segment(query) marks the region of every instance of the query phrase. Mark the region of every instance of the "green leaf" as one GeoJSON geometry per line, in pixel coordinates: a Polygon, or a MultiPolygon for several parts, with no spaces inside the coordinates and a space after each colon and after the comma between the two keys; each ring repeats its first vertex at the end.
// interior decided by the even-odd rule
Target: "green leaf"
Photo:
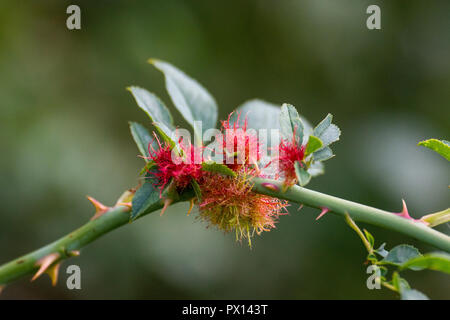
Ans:
{"type": "Polygon", "coordinates": [[[169,141],[173,145],[174,143],[171,138],[173,133],[175,129],[173,123],[172,117],[169,111],[162,101],[155,95],[142,88],[133,86],[126,89],[131,92],[136,101],[138,105],[142,110],[146,112],[149,117],[158,131],[163,137],[165,141],[169,141]]]}
{"type": "Polygon", "coordinates": [[[401,296],[401,300],[429,300],[429,299],[426,295],[419,291],[415,289],[403,289],[400,294],[401,296]]]}
{"type": "Polygon", "coordinates": [[[168,142],[169,144],[173,149],[175,146],[177,151],[180,155],[181,151],[178,142],[174,140],[175,136],[173,135],[175,131],[172,131],[169,127],[162,123],[157,122],[153,122],[153,124],[157,129],[159,134],[160,134],[164,141],[168,142]],[[168,136],[168,132],[172,132],[172,134],[168,136]]]}
{"type": "Polygon", "coordinates": [[[305,155],[311,154],[319,149],[323,146],[323,142],[318,138],[314,136],[310,135],[308,141],[307,146],[305,151],[305,155]]]}
{"type": "Polygon", "coordinates": [[[198,201],[198,203],[201,203],[202,199],[202,193],[200,187],[198,183],[195,179],[193,179],[191,180],[191,184],[193,188],[193,189],[198,201]]]}
{"type": "Polygon", "coordinates": [[[245,102],[237,108],[231,120],[235,123],[238,113],[241,114],[240,119],[240,125],[242,126],[246,118],[248,122],[248,127],[256,130],[263,129],[271,130],[272,129],[279,129],[279,115],[281,110],[279,105],[277,105],[261,100],[257,99],[253,99],[245,102]]]}
{"type": "MultiPolygon", "coordinates": [[[[388,268],[387,268],[383,266],[379,266],[380,272],[382,279],[382,280],[386,280],[386,277],[388,273],[388,268]]],[[[376,260],[377,262],[377,259],[376,260]]]]}
{"type": "Polygon", "coordinates": [[[319,137],[320,136],[325,132],[330,125],[331,125],[333,116],[331,114],[327,114],[327,116],[314,128],[313,133],[315,135],[319,137]]]}
{"type": "MultiPolygon", "coordinates": [[[[235,122],[237,117],[237,113],[241,113],[240,122],[241,127],[247,117],[248,123],[248,128],[258,130],[263,129],[267,129],[267,144],[273,146],[279,144],[280,137],[278,136],[271,137],[271,129],[280,129],[280,116],[281,110],[280,105],[273,104],[259,99],[253,99],[248,101],[247,101],[238,107],[231,120],[235,122]],[[272,141],[273,137],[274,141],[272,141]]],[[[300,118],[303,124],[305,140],[312,132],[312,127],[306,119],[300,115],[300,118]]],[[[260,141],[262,145],[265,141],[260,141]]],[[[288,138],[291,139],[292,135],[288,138]]]]}
{"type": "Polygon", "coordinates": [[[339,127],[334,124],[331,124],[328,128],[320,137],[323,142],[323,146],[327,146],[334,142],[338,141],[341,133],[339,127]]]}
{"type": "Polygon", "coordinates": [[[391,250],[389,252],[387,256],[382,260],[381,259],[381,263],[385,264],[389,264],[397,266],[400,266],[407,261],[411,259],[422,255],[420,253],[415,247],[408,245],[403,244],[395,247],[391,250]]]}
{"type": "Polygon", "coordinates": [[[340,134],[340,129],[336,125],[332,124],[332,120],[333,116],[329,114],[314,128],[313,135],[318,138],[322,141],[323,147],[313,153],[313,157],[315,161],[324,161],[329,159],[333,157],[334,155],[332,151],[328,146],[335,141],[339,140],[340,134]]]}
{"type": "Polygon", "coordinates": [[[144,160],[148,162],[149,160],[150,155],[148,150],[149,144],[153,142],[153,147],[156,151],[157,150],[157,146],[154,140],[146,128],[140,124],[135,122],[129,122],[129,125],[131,133],[136,144],[140,152],[144,158],[144,160]]]}
{"type": "Polygon", "coordinates": [[[427,139],[429,140],[425,140],[418,143],[419,146],[423,146],[428,148],[438,153],[449,161],[450,161],[450,142],[445,140],[431,139],[427,139]]]}
{"type": "Polygon", "coordinates": [[[378,260],[375,254],[368,254],[367,259],[369,261],[373,264],[375,264],[379,261],[378,260]]]}
{"type": "Polygon", "coordinates": [[[314,160],[317,161],[324,161],[334,157],[334,155],[330,147],[324,147],[319,150],[313,153],[314,160]]]}
{"type": "Polygon", "coordinates": [[[302,145],[304,136],[304,127],[299,115],[295,107],[289,104],[283,104],[281,108],[280,118],[280,129],[282,138],[291,141],[295,139],[298,145],[302,145]],[[295,137],[293,136],[295,132],[295,137]]]}
{"type": "Polygon", "coordinates": [[[278,131],[276,136],[272,137],[271,132],[272,129],[279,130],[279,122],[280,106],[258,99],[252,99],[241,104],[232,115],[230,121],[233,123],[237,121],[238,114],[240,115],[239,122],[239,126],[242,127],[247,119],[247,128],[257,130],[266,129],[266,136],[262,135],[258,137],[261,146],[275,145],[279,144],[279,138],[278,131]]]}
{"type": "Polygon", "coordinates": [[[214,99],[211,95],[203,86],[180,70],[168,63],[160,60],[152,59],[148,61],[164,74],[165,78],[166,88],[175,106],[186,120],[194,129],[194,134],[195,138],[198,142],[202,142],[202,132],[195,126],[194,121],[201,121],[203,130],[215,128],[217,120],[218,111],[217,105],[214,99]]]}
{"type": "Polygon", "coordinates": [[[372,249],[374,247],[375,241],[373,236],[365,229],[363,229],[365,235],[372,249]]]}
{"type": "Polygon", "coordinates": [[[396,270],[393,274],[392,279],[392,284],[400,294],[402,291],[410,289],[410,285],[408,283],[404,278],[400,277],[399,273],[396,270]]]}
{"type": "Polygon", "coordinates": [[[160,190],[153,185],[152,181],[146,181],[136,192],[133,198],[132,202],[132,206],[131,219],[132,221],[147,213],[155,210],[161,207],[160,190]]]}
{"type": "Polygon", "coordinates": [[[234,177],[236,177],[236,173],[225,165],[211,161],[207,161],[202,163],[202,169],[205,171],[213,172],[215,173],[219,173],[223,175],[234,177]]]}
{"type": "Polygon", "coordinates": [[[313,161],[307,170],[309,174],[313,177],[324,174],[324,165],[319,161],[313,161]]]}
{"type": "Polygon", "coordinates": [[[407,281],[399,276],[398,272],[393,272],[392,284],[396,289],[399,293],[402,300],[429,300],[429,298],[425,295],[419,291],[411,288],[407,281]]]}
{"type": "Polygon", "coordinates": [[[295,161],[294,166],[297,178],[299,185],[303,187],[309,183],[311,179],[311,175],[302,167],[298,161],[295,161]]]}
{"type": "Polygon", "coordinates": [[[382,257],[385,258],[388,254],[389,253],[385,248],[386,243],[383,243],[379,248],[374,251],[382,257]]]}
{"type": "Polygon", "coordinates": [[[340,129],[335,125],[331,123],[332,121],[333,116],[329,113],[315,128],[313,132],[314,136],[315,136],[321,139],[323,143],[323,146],[327,146],[336,141],[338,141],[341,133],[340,129]]]}
{"type": "Polygon", "coordinates": [[[430,269],[432,270],[444,272],[450,274],[450,254],[435,252],[437,253],[429,253],[422,256],[418,256],[408,260],[401,265],[401,269],[405,269],[408,268],[414,270],[430,269]]]}

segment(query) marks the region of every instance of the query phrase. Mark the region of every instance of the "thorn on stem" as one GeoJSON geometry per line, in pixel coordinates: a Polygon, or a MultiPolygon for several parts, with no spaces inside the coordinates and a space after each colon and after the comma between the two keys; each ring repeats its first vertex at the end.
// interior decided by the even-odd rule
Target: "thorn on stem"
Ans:
{"type": "Polygon", "coordinates": [[[170,198],[166,198],[164,201],[164,205],[161,211],[160,216],[162,216],[166,210],[170,205],[171,203],[172,205],[173,200],[170,198]]]}
{"type": "Polygon", "coordinates": [[[407,219],[411,219],[414,220],[414,219],[410,217],[406,204],[404,199],[402,199],[402,211],[397,213],[393,213],[396,215],[407,219]]]}
{"type": "Polygon", "coordinates": [[[122,194],[117,201],[115,206],[123,205],[125,206],[129,206],[131,209],[131,203],[133,198],[136,191],[136,189],[129,189],[122,194]]]}
{"type": "Polygon", "coordinates": [[[414,222],[419,222],[424,224],[428,227],[428,223],[427,222],[420,219],[415,219],[410,216],[404,199],[402,199],[402,211],[397,213],[395,212],[392,213],[400,217],[410,220],[414,222]]]}
{"type": "Polygon", "coordinates": [[[58,279],[59,270],[61,263],[57,263],[50,267],[49,267],[47,271],[46,272],[49,276],[51,280],[52,284],[52,286],[56,286],[58,279]]]}
{"type": "Polygon", "coordinates": [[[55,268],[50,268],[52,264],[60,258],[60,254],[58,253],[52,253],[37,261],[35,265],[40,267],[39,268],[39,269],[36,273],[31,280],[31,282],[35,280],[45,272],[50,272],[49,274],[51,278],[53,284],[53,277],[55,276],[55,272],[56,272],[56,276],[57,278],[59,267],[59,266],[55,269],[57,270],[51,270],[55,268]]]}
{"type": "Polygon", "coordinates": [[[194,206],[194,199],[196,198],[192,198],[191,200],[190,198],[190,206],[187,213],[187,215],[188,217],[191,212],[194,206]]]}
{"type": "Polygon", "coordinates": [[[322,210],[320,214],[319,214],[315,220],[317,221],[318,220],[322,217],[328,212],[329,212],[329,209],[325,207],[322,207],[322,210]]]}
{"type": "Polygon", "coordinates": [[[79,256],[80,255],[80,251],[76,250],[72,250],[74,251],[70,251],[68,254],[68,256],[73,257],[79,256]]]}
{"type": "Polygon", "coordinates": [[[87,196],[87,199],[94,205],[95,209],[96,210],[94,216],[89,220],[94,220],[98,218],[107,212],[110,208],[111,207],[106,206],[95,199],[89,196],[87,196]]]}
{"type": "Polygon", "coordinates": [[[125,206],[129,208],[130,210],[132,207],[132,203],[130,202],[119,202],[115,204],[117,205],[115,206],[125,206]]]}

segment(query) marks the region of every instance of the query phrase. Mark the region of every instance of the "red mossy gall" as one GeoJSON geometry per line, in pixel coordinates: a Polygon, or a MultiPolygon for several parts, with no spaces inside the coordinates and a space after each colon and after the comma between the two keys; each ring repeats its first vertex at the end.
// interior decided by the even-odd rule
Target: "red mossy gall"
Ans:
{"type": "Polygon", "coordinates": [[[201,148],[198,148],[190,144],[179,143],[180,151],[180,156],[176,153],[168,142],[162,144],[155,134],[155,137],[159,147],[158,151],[154,149],[151,142],[149,145],[149,151],[150,159],[154,164],[157,169],[151,169],[147,172],[152,176],[156,178],[156,185],[159,186],[161,192],[169,182],[174,181],[176,188],[180,191],[184,189],[194,179],[199,179],[203,173],[201,164],[194,160],[199,152],[201,158],[201,148]]]}
{"type": "Polygon", "coordinates": [[[243,167],[256,166],[258,161],[260,160],[260,148],[258,138],[255,131],[251,131],[247,129],[248,123],[246,117],[242,126],[240,122],[241,113],[237,112],[236,121],[232,122],[231,119],[233,112],[229,114],[229,115],[226,121],[221,121],[223,137],[223,156],[225,164],[231,169],[235,171],[239,171],[243,167]]]}
{"type": "Polygon", "coordinates": [[[295,138],[295,132],[292,141],[285,140],[281,140],[279,147],[279,169],[282,176],[284,176],[284,186],[290,186],[294,185],[297,181],[297,179],[294,165],[297,160],[301,166],[303,165],[302,161],[304,160],[305,154],[305,145],[298,145],[298,144],[295,138]]]}

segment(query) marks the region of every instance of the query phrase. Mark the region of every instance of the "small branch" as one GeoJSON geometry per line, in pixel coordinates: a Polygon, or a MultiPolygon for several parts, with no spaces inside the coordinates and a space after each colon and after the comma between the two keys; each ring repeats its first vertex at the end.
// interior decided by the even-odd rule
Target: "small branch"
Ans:
{"type": "Polygon", "coordinates": [[[347,223],[358,235],[361,239],[369,254],[371,254],[373,253],[373,249],[368,241],[362,232],[356,224],[351,218],[349,214],[347,214],[349,213],[345,214],[345,219],[347,223]]]}
{"type": "Polygon", "coordinates": [[[382,281],[381,284],[385,287],[390,290],[398,293],[397,287],[396,289],[393,285],[392,285],[384,281],[382,281]]]}
{"type": "MultiPolygon", "coordinates": [[[[300,187],[294,186],[282,193],[282,182],[258,178],[253,178],[253,191],[287,200],[319,209],[328,208],[330,212],[345,217],[347,212],[353,220],[371,224],[396,231],[412,237],[450,253],[450,237],[428,227],[423,224],[411,221],[397,216],[389,212],[356,203],[300,187]]],[[[39,270],[39,261],[49,255],[57,253],[59,258],[51,263],[55,264],[72,256],[83,247],[105,234],[130,222],[129,206],[117,206],[110,209],[96,219],[90,221],[78,229],[48,245],[0,266],[0,288],[9,283],[39,270]]],[[[190,195],[180,198],[180,201],[186,201],[194,195],[190,195]]],[[[160,206],[154,207],[155,211],[163,208],[163,201],[161,200],[160,206]]]]}
{"type": "Polygon", "coordinates": [[[76,255],[76,251],[80,249],[101,236],[119,227],[128,223],[130,218],[129,208],[125,206],[119,206],[110,209],[100,217],[87,223],[78,229],[59,239],[37,250],[16,259],[10,262],[0,266],[0,286],[4,285],[39,270],[39,261],[48,256],[54,254],[58,254],[58,259],[51,263],[57,263],[72,256],[76,255]]]}
{"type": "Polygon", "coordinates": [[[290,187],[286,192],[282,192],[282,182],[270,179],[254,178],[253,181],[254,185],[252,189],[256,192],[302,204],[311,207],[321,209],[324,207],[328,208],[331,212],[344,217],[347,212],[353,220],[374,225],[395,231],[411,237],[450,253],[450,237],[427,226],[420,222],[416,222],[397,216],[393,213],[346,200],[297,186],[290,187]],[[273,185],[272,189],[264,186],[268,184],[273,185]]]}

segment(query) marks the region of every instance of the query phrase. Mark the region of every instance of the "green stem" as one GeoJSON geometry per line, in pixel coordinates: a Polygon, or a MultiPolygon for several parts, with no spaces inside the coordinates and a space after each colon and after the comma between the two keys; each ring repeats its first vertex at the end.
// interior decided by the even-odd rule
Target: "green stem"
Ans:
{"type": "Polygon", "coordinates": [[[78,229],[59,239],[37,250],[16,259],[10,262],[0,266],[0,285],[4,285],[18,279],[23,276],[36,272],[38,268],[36,264],[40,259],[52,253],[59,253],[60,257],[59,260],[65,259],[71,257],[71,252],[75,251],[80,249],[104,234],[109,232],[123,225],[127,224],[130,220],[129,208],[124,206],[119,206],[113,208],[98,218],[90,221],[78,229]]]}
{"type": "Polygon", "coordinates": [[[385,287],[390,290],[398,293],[397,287],[396,289],[393,285],[392,285],[384,281],[382,281],[381,284],[385,287]]]}
{"type": "Polygon", "coordinates": [[[320,209],[327,208],[333,213],[344,217],[347,212],[353,220],[374,225],[404,234],[445,251],[450,253],[450,237],[429,227],[422,223],[413,221],[397,216],[390,212],[378,209],[332,196],[298,186],[294,186],[282,193],[282,182],[268,179],[254,178],[254,191],[260,193],[302,204],[311,207],[320,209]],[[271,185],[275,187],[266,188],[271,185]]]}
{"type": "MultiPolygon", "coordinates": [[[[282,182],[258,178],[253,178],[254,191],[263,194],[295,202],[319,209],[328,208],[331,212],[345,217],[346,213],[354,220],[371,224],[403,233],[440,249],[450,252],[450,237],[444,234],[427,227],[423,224],[411,221],[397,216],[389,212],[377,209],[300,187],[294,186],[282,193],[282,182]],[[275,188],[267,188],[264,184],[272,184],[275,188]]],[[[52,253],[60,253],[59,261],[71,257],[71,252],[78,250],[105,234],[119,227],[129,223],[130,219],[129,207],[119,206],[111,209],[97,219],[90,221],[78,229],[48,245],[0,266],[0,288],[4,285],[18,279],[23,276],[36,272],[38,268],[36,264],[39,260],[52,253]]],[[[153,212],[163,207],[162,201],[159,205],[153,207],[153,212]]],[[[181,201],[185,200],[190,197],[182,197],[181,201]]]]}
{"type": "Polygon", "coordinates": [[[361,239],[366,249],[369,254],[373,254],[373,249],[369,242],[363,233],[356,224],[351,218],[349,214],[348,213],[345,215],[345,219],[347,223],[358,235],[361,239]]]}

